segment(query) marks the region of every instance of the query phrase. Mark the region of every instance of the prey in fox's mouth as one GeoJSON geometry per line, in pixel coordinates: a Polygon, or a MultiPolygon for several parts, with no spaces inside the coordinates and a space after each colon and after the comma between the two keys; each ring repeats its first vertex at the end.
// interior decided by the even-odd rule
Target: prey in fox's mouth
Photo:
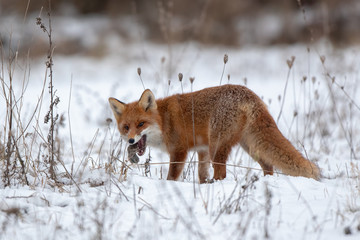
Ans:
{"type": "Polygon", "coordinates": [[[146,135],[143,135],[140,140],[136,143],[129,145],[127,149],[128,153],[128,158],[131,163],[138,163],[139,161],[139,157],[137,156],[141,156],[145,153],[146,147],[146,135]]]}

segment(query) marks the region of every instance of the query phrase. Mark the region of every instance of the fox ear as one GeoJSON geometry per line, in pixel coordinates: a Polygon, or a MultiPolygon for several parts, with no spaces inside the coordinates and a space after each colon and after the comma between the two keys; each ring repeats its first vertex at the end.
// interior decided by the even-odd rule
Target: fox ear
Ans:
{"type": "Polygon", "coordinates": [[[145,110],[145,111],[149,110],[153,110],[157,109],[157,106],[154,95],[153,94],[149,89],[146,89],[143,93],[139,101],[139,106],[145,110]]]}
{"type": "Polygon", "coordinates": [[[114,114],[115,118],[119,118],[122,114],[125,109],[125,104],[122,102],[116,99],[111,97],[110,99],[109,97],[109,100],[110,106],[114,114]]]}

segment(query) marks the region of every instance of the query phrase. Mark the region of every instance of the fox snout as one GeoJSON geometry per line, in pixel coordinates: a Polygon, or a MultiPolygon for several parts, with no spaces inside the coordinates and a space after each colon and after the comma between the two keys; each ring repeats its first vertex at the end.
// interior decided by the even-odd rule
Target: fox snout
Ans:
{"type": "Polygon", "coordinates": [[[130,145],[132,145],[136,143],[140,140],[142,136],[141,135],[143,134],[139,133],[141,134],[137,134],[134,130],[134,132],[130,131],[126,136],[125,134],[126,138],[126,139],[130,145]]]}

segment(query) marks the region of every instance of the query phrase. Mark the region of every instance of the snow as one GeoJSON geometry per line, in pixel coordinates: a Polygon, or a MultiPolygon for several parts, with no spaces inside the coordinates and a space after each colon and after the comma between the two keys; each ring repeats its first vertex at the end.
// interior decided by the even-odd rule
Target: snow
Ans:
{"type": "MultiPolygon", "coordinates": [[[[164,46],[140,41],[126,42],[112,34],[106,41],[109,48],[105,57],[91,57],[84,55],[57,55],[55,49],[54,64],[54,86],[60,99],[57,112],[65,116],[65,124],[59,131],[62,146],[61,150],[65,168],[59,163],[57,170],[62,186],[53,187],[46,174],[38,170],[47,169],[40,164],[32,169],[31,158],[29,165],[29,187],[16,181],[9,187],[0,186],[0,239],[266,239],[360,239],[360,168],[359,164],[360,144],[358,122],[360,111],[351,101],[360,106],[359,91],[360,48],[332,49],[325,41],[309,46],[301,45],[265,47],[252,46],[240,48],[205,46],[193,42],[164,46]],[[136,101],[144,90],[136,68],[141,67],[141,76],[146,88],[150,88],[158,98],[181,92],[188,92],[219,85],[223,67],[223,57],[225,53],[229,56],[222,82],[227,84],[230,73],[230,84],[245,84],[265,100],[275,121],[279,115],[286,81],[288,81],[282,114],[278,124],[285,136],[290,139],[296,148],[319,165],[324,176],[321,181],[299,177],[291,177],[276,173],[272,176],[263,176],[259,166],[239,148],[234,148],[228,162],[226,179],[209,184],[197,184],[197,166],[187,165],[184,170],[185,179],[175,182],[166,180],[167,164],[150,165],[150,173],[146,173],[144,167],[145,159],[151,156],[151,163],[169,162],[167,154],[155,149],[148,149],[144,156],[140,158],[140,165],[130,165],[125,175],[121,168],[121,162],[126,158],[125,143],[121,143],[114,121],[108,125],[106,119],[113,117],[107,102],[108,97],[115,97],[125,102],[136,101]],[[295,61],[291,70],[285,62],[295,55],[295,61]],[[119,160],[112,160],[112,150],[119,151],[119,160]],[[178,72],[185,74],[182,87],[178,80],[178,72]],[[336,77],[337,86],[327,77],[327,73],[336,77]],[[196,77],[193,86],[188,82],[189,77],[196,77]],[[66,176],[65,167],[70,172],[73,180],[66,176]],[[326,56],[325,64],[321,63],[320,56],[326,56]],[[352,233],[345,236],[346,228],[352,233]],[[320,95],[316,100],[315,91],[320,95]]],[[[30,71],[22,112],[23,122],[28,122],[40,96],[45,74],[45,58],[30,60],[30,69],[20,60],[15,72],[15,93],[20,94],[24,72],[30,71]]],[[[48,108],[48,96],[46,83],[43,103],[39,119],[42,130],[46,136],[47,127],[41,122],[48,108]]],[[[76,35],[87,23],[81,22],[80,26],[72,26],[62,33],[76,35]]],[[[0,122],[5,122],[5,101],[1,96],[0,122]]],[[[89,38],[85,41],[88,45],[96,42],[96,34],[89,30],[89,38]]],[[[35,120],[27,132],[34,134],[35,120]]],[[[32,147],[33,155],[38,154],[38,148],[32,147]]]]}

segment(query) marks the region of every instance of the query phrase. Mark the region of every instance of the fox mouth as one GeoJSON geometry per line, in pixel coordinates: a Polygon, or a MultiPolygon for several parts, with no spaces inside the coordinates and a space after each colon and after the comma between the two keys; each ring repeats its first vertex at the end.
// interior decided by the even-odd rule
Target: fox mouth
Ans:
{"type": "Polygon", "coordinates": [[[146,135],[143,135],[139,141],[135,144],[134,144],[137,148],[137,153],[140,157],[141,156],[145,153],[146,147],[146,135]]]}
{"type": "Polygon", "coordinates": [[[136,143],[128,146],[128,155],[130,162],[134,163],[138,163],[139,161],[138,155],[139,156],[140,156],[144,155],[146,148],[146,135],[143,135],[140,140],[136,143]]]}

